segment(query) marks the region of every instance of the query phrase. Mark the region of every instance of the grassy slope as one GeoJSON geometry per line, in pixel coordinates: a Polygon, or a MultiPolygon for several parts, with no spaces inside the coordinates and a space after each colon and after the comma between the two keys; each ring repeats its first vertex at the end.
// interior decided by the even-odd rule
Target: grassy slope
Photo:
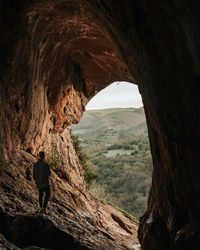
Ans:
{"type": "Polygon", "coordinates": [[[87,140],[94,142],[106,142],[111,144],[116,143],[123,142],[127,142],[130,138],[139,136],[147,133],[146,120],[145,122],[144,109],[142,108],[137,109],[131,108],[126,108],[124,109],[118,108],[114,109],[110,109],[98,110],[86,111],[84,115],[79,124],[72,126],[73,133],[80,136],[82,139],[87,140]]]}

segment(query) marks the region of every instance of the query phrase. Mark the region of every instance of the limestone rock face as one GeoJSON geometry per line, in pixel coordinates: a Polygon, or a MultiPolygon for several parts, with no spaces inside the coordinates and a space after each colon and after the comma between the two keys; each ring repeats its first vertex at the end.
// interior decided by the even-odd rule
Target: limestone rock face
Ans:
{"type": "MultiPolygon", "coordinates": [[[[16,214],[36,205],[36,193],[32,182],[26,178],[25,170],[33,164],[35,157],[41,149],[48,153],[53,147],[62,157],[62,178],[53,175],[55,196],[50,209],[50,217],[42,218],[41,225],[47,226],[49,234],[55,229],[57,234],[63,234],[73,243],[71,236],[79,242],[81,247],[96,248],[103,246],[107,249],[129,249],[132,242],[129,237],[136,227],[118,214],[113,216],[108,207],[93,199],[85,193],[85,186],[82,169],[72,143],[68,126],[79,121],[89,100],[99,91],[114,81],[128,81],[138,84],[143,101],[146,115],[154,167],[152,182],[147,211],[140,221],[139,239],[144,250],[174,249],[200,249],[199,233],[200,229],[199,213],[200,209],[199,195],[200,159],[198,147],[200,139],[200,102],[198,88],[200,77],[200,53],[199,49],[200,27],[200,2],[193,0],[189,2],[185,0],[163,1],[101,0],[34,0],[30,1],[20,0],[1,0],[0,5],[0,55],[1,59],[0,72],[1,91],[0,96],[0,141],[1,175],[0,179],[1,197],[1,217],[5,222],[5,228],[1,227],[2,237],[0,243],[15,244],[20,247],[24,247],[22,240],[11,231],[23,224],[25,229],[29,220],[37,222],[38,218],[16,214]],[[124,225],[118,236],[116,224],[124,225]],[[66,214],[64,224],[59,219],[62,213],[66,214]],[[101,238],[96,236],[94,228],[101,232],[101,238]],[[110,218],[121,218],[115,220],[114,224],[110,223],[110,218]],[[60,224],[56,230],[56,223],[60,224]]],[[[49,248],[48,244],[43,247],[49,248]]]]}

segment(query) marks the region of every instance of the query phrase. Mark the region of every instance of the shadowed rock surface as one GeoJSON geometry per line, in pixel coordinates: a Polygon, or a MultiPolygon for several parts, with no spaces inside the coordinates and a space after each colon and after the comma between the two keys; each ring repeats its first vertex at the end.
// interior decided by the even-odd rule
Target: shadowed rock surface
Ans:
{"type": "MultiPolygon", "coordinates": [[[[11,150],[7,156],[7,161],[1,162],[1,176],[0,189],[1,193],[0,206],[0,233],[2,238],[0,242],[4,247],[11,242],[20,249],[32,246],[51,249],[131,249],[132,244],[137,243],[137,224],[131,221],[114,208],[99,201],[92,197],[84,191],[84,181],[80,189],[72,183],[76,181],[76,174],[73,181],[62,173],[62,180],[58,175],[53,172],[50,181],[52,196],[48,208],[47,214],[41,216],[37,210],[38,206],[38,194],[32,179],[27,178],[26,171],[29,167],[32,173],[32,167],[36,159],[28,153],[21,150],[11,150]]],[[[78,157],[74,154],[71,161],[78,157]]],[[[76,167],[71,164],[71,168],[76,167]]],[[[80,163],[77,167],[81,168],[80,163]]],[[[69,150],[73,149],[70,146],[69,150]]]]}
{"type": "MultiPolygon", "coordinates": [[[[1,87],[0,98],[0,146],[1,172],[0,183],[2,212],[18,218],[16,212],[27,211],[28,207],[36,207],[36,196],[32,182],[24,179],[26,167],[31,165],[34,160],[26,151],[35,155],[41,150],[49,151],[53,146],[62,156],[63,167],[60,174],[65,180],[54,176],[56,191],[50,210],[54,218],[67,209],[59,210],[62,204],[72,203],[73,211],[81,216],[77,222],[77,228],[82,227],[81,232],[86,231],[85,213],[99,204],[99,209],[104,205],[85,194],[85,184],[83,178],[83,173],[71,141],[68,129],[63,132],[68,126],[79,121],[89,100],[99,91],[114,81],[128,81],[138,84],[143,100],[147,121],[154,167],[152,184],[147,211],[140,221],[139,238],[144,250],[174,249],[178,250],[200,248],[199,234],[200,230],[199,172],[200,158],[198,146],[200,139],[200,108],[198,87],[200,79],[199,45],[200,37],[200,2],[196,0],[155,1],[115,0],[44,0],[40,1],[10,0],[1,0],[0,5],[0,53],[1,57],[0,74],[1,87]]],[[[91,237],[91,229],[88,237],[77,234],[74,227],[70,234],[81,244],[89,248],[91,244],[98,247],[102,246],[108,249],[125,248],[122,241],[131,235],[126,231],[124,237],[118,235],[112,236],[113,229],[105,233],[106,225],[101,223],[102,237],[91,237]]],[[[109,220],[105,220],[110,225],[109,220]]]]}

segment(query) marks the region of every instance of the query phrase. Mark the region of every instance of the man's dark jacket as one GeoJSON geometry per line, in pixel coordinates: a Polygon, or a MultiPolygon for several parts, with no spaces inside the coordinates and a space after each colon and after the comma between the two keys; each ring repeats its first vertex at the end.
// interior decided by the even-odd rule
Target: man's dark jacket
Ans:
{"type": "Polygon", "coordinates": [[[49,185],[49,178],[51,171],[50,173],[50,168],[48,164],[41,160],[40,160],[34,164],[33,171],[33,175],[37,188],[41,189],[44,188],[48,187],[49,185]]]}

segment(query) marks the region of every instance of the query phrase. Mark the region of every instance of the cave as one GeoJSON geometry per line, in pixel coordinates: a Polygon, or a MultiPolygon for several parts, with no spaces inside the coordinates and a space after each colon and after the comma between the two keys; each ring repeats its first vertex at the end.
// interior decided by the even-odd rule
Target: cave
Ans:
{"type": "MultiPolygon", "coordinates": [[[[200,220],[199,215],[200,205],[199,196],[200,184],[199,180],[200,174],[199,167],[200,159],[198,147],[200,136],[200,109],[198,91],[200,76],[199,39],[200,31],[200,3],[195,0],[189,2],[185,0],[166,1],[104,0],[27,0],[2,0],[0,4],[0,29],[1,33],[0,48],[0,56],[1,60],[0,71],[1,90],[0,95],[0,186],[1,190],[0,211],[1,221],[5,220],[5,226],[1,225],[0,234],[6,227],[12,229],[3,236],[20,246],[19,239],[11,235],[18,217],[17,212],[24,211],[36,204],[36,192],[33,192],[33,184],[25,178],[25,170],[41,149],[47,151],[52,147],[56,148],[63,157],[64,165],[68,167],[60,173],[70,184],[66,193],[67,184],[56,178],[54,188],[59,191],[54,196],[55,203],[52,209],[59,219],[63,205],[73,218],[73,214],[64,201],[61,205],[60,198],[68,197],[75,210],[85,207],[85,220],[79,216],[79,223],[72,227],[75,233],[74,237],[84,246],[90,249],[92,245],[98,249],[102,243],[108,249],[123,249],[123,237],[101,230],[101,237],[91,238],[87,229],[83,235],[77,228],[81,224],[84,229],[90,218],[86,216],[88,209],[94,206],[94,201],[84,193],[85,187],[82,170],[75,154],[68,127],[72,124],[78,123],[85,110],[85,106],[94,95],[114,81],[128,81],[137,84],[141,94],[146,116],[154,168],[147,211],[140,219],[138,237],[143,250],[175,249],[179,250],[200,249],[200,220]],[[64,148],[63,139],[68,146],[64,148]]],[[[125,221],[124,227],[130,232],[134,228],[125,221]]],[[[93,220],[87,228],[92,228],[93,220]]]]}

